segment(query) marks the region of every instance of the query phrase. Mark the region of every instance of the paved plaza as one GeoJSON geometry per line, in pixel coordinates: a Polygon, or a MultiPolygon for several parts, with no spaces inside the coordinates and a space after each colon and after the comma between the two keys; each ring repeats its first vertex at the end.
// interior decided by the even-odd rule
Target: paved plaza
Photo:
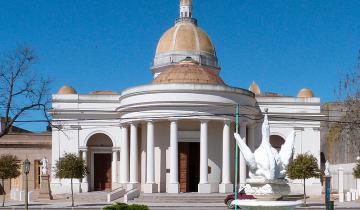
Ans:
{"type": "MultiPolygon", "coordinates": [[[[31,202],[29,208],[32,209],[44,210],[49,209],[55,210],[66,209],[73,209],[96,210],[100,210],[105,206],[111,204],[106,201],[107,192],[92,192],[86,193],[75,194],[75,207],[71,207],[71,195],[69,194],[54,195],[54,200],[39,200],[31,202]]],[[[151,210],[219,210],[227,210],[226,206],[222,203],[210,203],[207,205],[203,203],[182,203],[180,198],[179,202],[165,203],[148,203],[151,210]]],[[[344,209],[360,209],[360,201],[358,201],[339,203],[335,200],[335,209],[339,210],[344,209]]],[[[20,209],[24,209],[24,205],[23,202],[9,200],[7,199],[3,208],[0,207],[1,210],[20,209]]],[[[320,197],[312,197],[307,201],[310,205],[309,209],[326,209],[320,197]]],[[[113,202],[122,202],[122,198],[118,200],[113,202]]],[[[303,208],[296,208],[299,209],[305,209],[303,208]]]]}

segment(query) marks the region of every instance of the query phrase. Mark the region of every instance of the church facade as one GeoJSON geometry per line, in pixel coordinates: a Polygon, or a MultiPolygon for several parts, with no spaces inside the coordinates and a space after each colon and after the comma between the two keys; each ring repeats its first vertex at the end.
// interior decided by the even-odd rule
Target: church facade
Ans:
{"type": "MultiPolygon", "coordinates": [[[[124,187],[130,190],[136,188],[145,193],[167,192],[172,193],[188,192],[211,193],[215,192],[228,193],[233,191],[235,168],[235,106],[240,104],[240,115],[239,132],[242,137],[246,137],[247,144],[253,151],[259,146],[261,139],[261,125],[264,113],[267,109],[270,119],[271,137],[270,141],[274,148],[280,149],[285,139],[293,130],[296,134],[295,145],[295,154],[309,152],[320,160],[320,100],[308,89],[302,89],[294,98],[273,93],[262,93],[255,82],[251,84],[249,89],[228,86],[220,77],[220,68],[213,43],[207,33],[198,26],[197,20],[192,17],[192,0],[181,0],[179,17],[174,26],[167,30],[159,40],[151,70],[154,76],[152,83],[144,86],[131,87],[119,93],[111,91],[97,91],[85,94],[78,93],[70,86],[65,85],[52,97],[53,113],[53,124],[58,125],[52,131],[52,166],[66,153],[76,153],[86,161],[89,172],[87,178],[75,181],[75,191],[87,191],[108,190],[124,187]]],[[[69,192],[70,180],[58,179],[52,173],[51,188],[53,193],[69,192]]],[[[247,176],[245,161],[240,154],[239,167],[239,182],[240,186],[245,184],[247,176]]],[[[310,193],[321,194],[320,180],[310,178],[307,183],[310,193]]],[[[301,192],[301,180],[290,180],[292,190],[301,192]]]]}

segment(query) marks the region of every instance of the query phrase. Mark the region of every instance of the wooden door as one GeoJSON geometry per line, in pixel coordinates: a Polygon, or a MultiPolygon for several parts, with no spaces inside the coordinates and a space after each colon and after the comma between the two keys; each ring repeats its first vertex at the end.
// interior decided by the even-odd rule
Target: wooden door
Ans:
{"type": "Polygon", "coordinates": [[[110,154],[94,154],[94,191],[111,190],[111,185],[112,179],[111,174],[111,161],[112,155],[110,154]]]}
{"type": "Polygon", "coordinates": [[[179,147],[179,178],[180,192],[188,192],[188,166],[189,168],[188,159],[189,147],[187,143],[179,143],[178,149],[179,147]]]}
{"type": "Polygon", "coordinates": [[[198,192],[199,174],[200,148],[200,144],[196,142],[180,142],[179,145],[179,176],[180,192],[198,192]]]}

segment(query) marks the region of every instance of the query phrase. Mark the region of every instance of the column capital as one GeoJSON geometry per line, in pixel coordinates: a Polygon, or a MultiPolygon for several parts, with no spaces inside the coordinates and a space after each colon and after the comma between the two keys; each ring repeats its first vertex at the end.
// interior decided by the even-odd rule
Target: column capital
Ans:
{"type": "Polygon", "coordinates": [[[239,126],[242,127],[246,127],[249,123],[245,121],[241,121],[240,123],[239,121],[239,126]]]}
{"type": "Polygon", "coordinates": [[[79,147],[79,151],[82,152],[87,152],[88,150],[88,148],[86,147],[79,147]]]}
{"type": "Polygon", "coordinates": [[[234,120],[229,119],[225,119],[223,120],[224,124],[230,125],[233,121],[234,120]]]}
{"type": "Polygon", "coordinates": [[[116,152],[120,151],[120,147],[113,147],[112,150],[112,152],[116,152]]]}
{"type": "Polygon", "coordinates": [[[122,128],[128,128],[129,126],[129,124],[127,123],[121,123],[120,126],[122,128]]]}
{"type": "Polygon", "coordinates": [[[137,121],[131,121],[133,122],[129,122],[130,127],[131,125],[135,126],[139,126],[137,125],[141,122],[137,121]]]}
{"type": "Polygon", "coordinates": [[[211,120],[207,119],[200,119],[198,120],[202,123],[207,123],[211,120]]]}
{"type": "Polygon", "coordinates": [[[255,128],[257,125],[256,123],[251,123],[250,125],[250,122],[247,126],[251,129],[255,128]]]}
{"type": "Polygon", "coordinates": [[[169,118],[168,121],[172,122],[176,122],[180,120],[176,118],[169,118]]]}

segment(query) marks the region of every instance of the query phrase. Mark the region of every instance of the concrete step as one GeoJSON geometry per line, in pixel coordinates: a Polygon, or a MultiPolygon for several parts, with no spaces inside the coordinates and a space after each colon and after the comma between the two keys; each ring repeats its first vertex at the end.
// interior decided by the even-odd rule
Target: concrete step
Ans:
{"type": "Polygon", "coordinates": [[[185,203],[183,202],[190,203],[223,203],[224,201],[224,199],[215,199],[217,200],[209,199],[178,199],[180,200],[172,199],[171,200],[165,199],[157,199],[159,200],[153,199],[140,199],[136,198],[135,200],[134,198],[134,202],[149,203],[180,203],[178,202],[185,203]]]}
{"type": "Polygon", "coordinates": [[[142,193],[139,197],[134,199],[131,203],[142,204],[146,205],[150,207],[150,209],[177,209],[181,208],[186,209],[190,209],[188,210],[194,209],[215,210],[226,209],[226,205],[224,204],[224,200],[227,194],[218,194],[220,193],[212,194],[186,193],[174,194],[161,193],[149,194],[144,194],[142,193]]]}

